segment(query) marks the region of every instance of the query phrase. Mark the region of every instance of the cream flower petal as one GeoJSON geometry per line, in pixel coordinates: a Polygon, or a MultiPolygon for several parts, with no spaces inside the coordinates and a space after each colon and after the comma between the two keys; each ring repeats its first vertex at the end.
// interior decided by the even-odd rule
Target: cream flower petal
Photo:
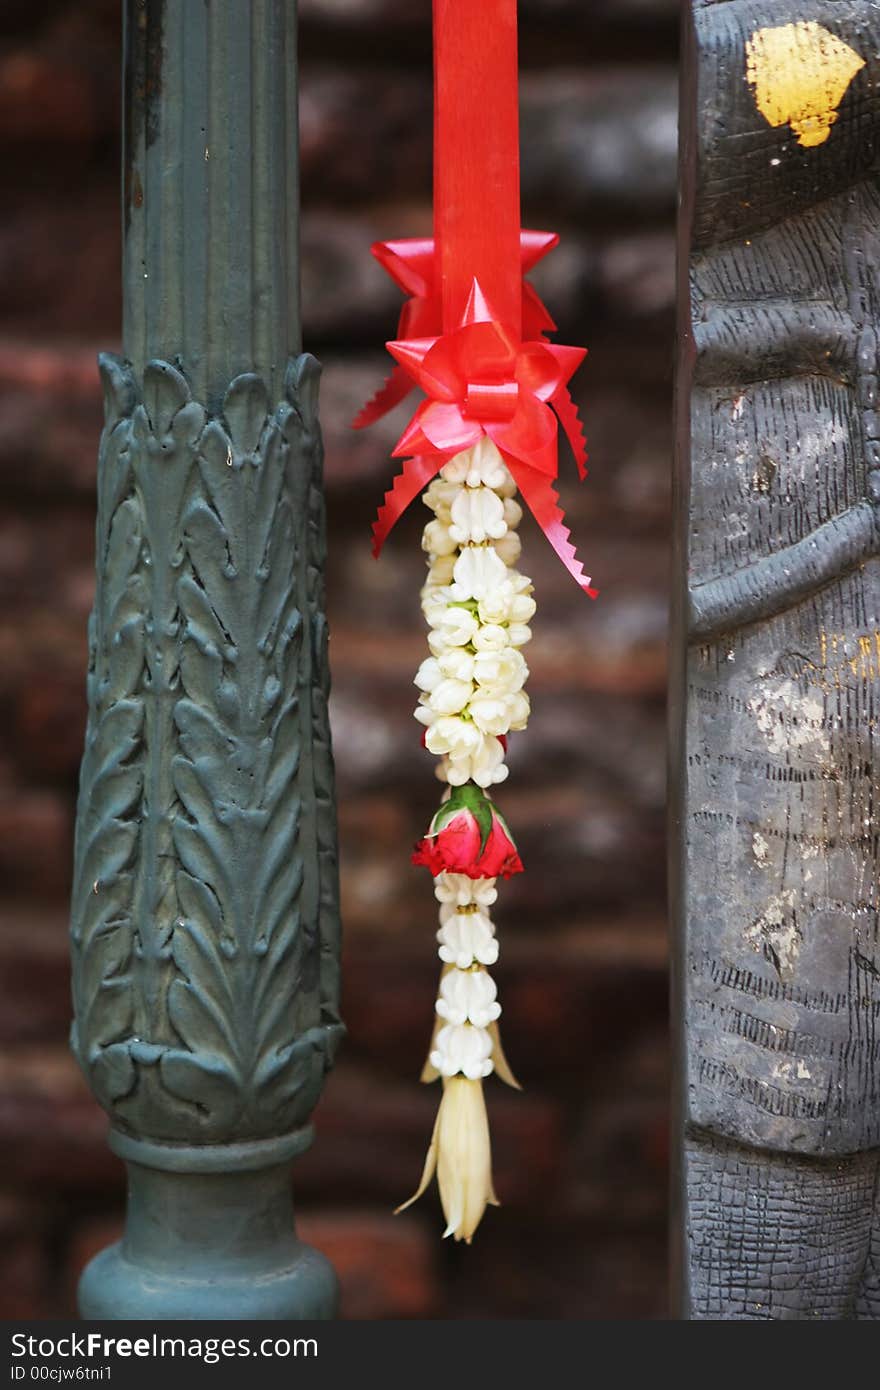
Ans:
{"type": "Polygon", "coordinates": [[[491,1170],[491,1145],[482,1083],[455,1076],[447,1082],[440,1108],[436,1167],[442,1207],[447,1224],[444,1236],[470,1243],[487,1205],[499,1205],[493,1189],[491,1170]]]}
{"type": "Polygon", "coordinates": [[[394,1210],[395,1215],[405,1210],[421,1197],[429,1185],[437,1169],[438,1159],[440,1116],[440,1109],[438,1111],[420,1182],[414,1194],[394,1210]]]}
{"type": "Polygon", "coordinates": [[[522,1090],[523,1088],[512,1071],[503,1049],[498,1021],[494,1021],[488,1025],[488,1031],[493,1044],[492,1057],[495,1073],[502,1082],[516,1090],[522,1090]]]}

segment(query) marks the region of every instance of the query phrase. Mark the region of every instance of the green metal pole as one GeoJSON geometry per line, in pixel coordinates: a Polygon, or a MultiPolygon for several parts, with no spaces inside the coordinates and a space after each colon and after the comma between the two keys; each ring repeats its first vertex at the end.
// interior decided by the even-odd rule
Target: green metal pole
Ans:
{"type": "Polygon", "coordinates": [[[128,0],[125,7],[124,358],[101,357],[107,414],[99,456],[96,601],[90,629],[89,714],[79,798],[72,917],[74,1051],[111,1124],[110,1144],[129,1167],[129,1201],[124,1240],[93,1260],[80,1283],[80,1312],[88,1318],[304,1318],[333,1316],[336,1283],[328,1263],[294,1235],[289,1162],[310,1143],[309,1120],[338,1040],[338,905],[333,774],[327,717],[326,627],[323,612],[324,524],[316,361],[299,353],[295,0],[128,0]]]}

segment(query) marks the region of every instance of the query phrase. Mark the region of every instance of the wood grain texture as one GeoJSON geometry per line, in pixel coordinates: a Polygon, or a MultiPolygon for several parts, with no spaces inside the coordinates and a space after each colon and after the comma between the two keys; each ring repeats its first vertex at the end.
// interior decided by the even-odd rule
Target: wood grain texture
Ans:
{"type": "MultiPolygon", "coordinates": [[[[880,414],[876,408],[880,359],[880,197],[873,177],[879,117],[880,16],[871,4],[733,1],[690,6],[690,48],[683,103],[684,248],[679,397],[679,563],[688,580],[678,615],[686,665],[677,671],[674,763],[680,780],[674,803],[682,858],[673,858],[675,907],[680,933],[676,996],[683,1015],[681,1117],[689,1137],[682,1161],[686,1317],[878,1317],[876,1300],[865,1293],[875,1198],[874,1167],[855,1184],[849,1162],[826,1163],[880,1147],[880,935],[875,747],[880,680],[880,414]],[[815,96],[826,124],[803,144],[790,124],[770,124],[749,78],[749,46],[758,31],[802,23],[819,27],[861,58],[829,118],[825,88],[815,96]],[[846,1209],[864,1236],[856,1251],[840,1213],[846,1209]],[[761,1223],[749,1227],[755,1189],[764,1186],[761,1223]],[[786,1279],[801,1283],[797,1296],[779,1298],[786,1279]],[[816,1258],[812,1231],[821,1229],[824,1254],[816,1258]]],[[[801,73],[778,77],[785,93],[819,71],[814,55],[801,73]]]]}

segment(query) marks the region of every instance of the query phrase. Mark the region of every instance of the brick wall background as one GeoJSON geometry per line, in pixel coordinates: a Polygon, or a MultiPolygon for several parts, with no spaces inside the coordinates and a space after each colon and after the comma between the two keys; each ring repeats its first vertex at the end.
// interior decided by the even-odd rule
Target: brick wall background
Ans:
{"type": "MultiPolygon", "coordinates": [[[[412,717],[412,676],[425,647],[418,605],[420,508],[411,509],[377,566],[369,555],[369,522],[390,476],[387,454],[403,419],[355,436],[346,423],[386,370],[380,346],[395,328],[399,297],[367,253],[372,239],[430,230],[430,0],[301,0],[304,337],[322,361],[331,553],[329,587],[345,921],[345,1012],[351,1035],[318,1113],[318,1145],[298,1165],[296,1186],[304,1235],[330,1254],[341,1273],[347,1317],[662,1318],[665,1308],[666,998],[663,908],[664,678],[672,346],[676,0],[521,0],[524,225],[556,227],[565,238],[536,279],[567,343],[589,343],[591,355],[576,384],[591,446],[591,480],[580,490],[568,475],[563,494],[580,548],[604,595],[596,605],[581,600],[534,525],[524,525],[524,569],[536,579],[539,610],[529,654],[534,715],[527,735],[513,739],[510,778],[499,799],[517,834],[529,871],[504,889],[498,915],[506,1045],[525,1094],[488,1084],[502,1212],[490,1212],[471,1249],[440,1242],[440,1208],[433,1197],[395,1220],[390,1210],[417,1182],[437,1098],[415,1082],[428,1036],[436,978],[434,905],[427,874],[408,865],[408,848],[432,812],[437,790],[412,717]]],[[[123,1170],[103,1144],[105,1123],[69,1058],[66,911],[75,793],[84,717],[85,625],[92,592],[94,464],[101,417],[94,353],[117,346],[120,320],[118,215],[119,0],[5,0],[0,27],[0,1169],[0,1316],[69,1316],[78,1268],[119,1227],[123,1170]]]]}

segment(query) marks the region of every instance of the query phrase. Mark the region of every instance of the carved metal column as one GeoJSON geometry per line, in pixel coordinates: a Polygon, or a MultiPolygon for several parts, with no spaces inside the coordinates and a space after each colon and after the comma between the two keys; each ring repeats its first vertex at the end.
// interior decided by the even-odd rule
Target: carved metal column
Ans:
{"type": "Polygon", "coordinates": [[[129,1167],[129,1205],[124,1239],[92,1261],[81,1283],[81,1314],[98,1318],[284,1318],[333,1316],[336,1281],[326,1261],[295,1238],[290,1192],[289,1161],[310,1142],[309,1120],[338,1039],[338,919],[333,771],[327,717],[327,649],[323,602],[324,527],[316,361],[299,353],[295,0],[128,0],[125,10],[124,261],[124,358],[101,357],[107,417],[100,447],[96,598],[90,633],[89,714],[78,811],[72,922],[74,1052],[111,1122],[111,1145],[129,1167]]]}
{"type": "Polygon", "coordinates": [[[880,792],[877,749],[880,665],[880,12],[863,0],[691,0],[686,10],[682,110],[681,296],[678,423],[677,592],[672,692],[673,906],[678,936],[674,1008],[680,1028],[678,1236],[682,1315],[693,1319],[880,1320],[880,792]]]}

